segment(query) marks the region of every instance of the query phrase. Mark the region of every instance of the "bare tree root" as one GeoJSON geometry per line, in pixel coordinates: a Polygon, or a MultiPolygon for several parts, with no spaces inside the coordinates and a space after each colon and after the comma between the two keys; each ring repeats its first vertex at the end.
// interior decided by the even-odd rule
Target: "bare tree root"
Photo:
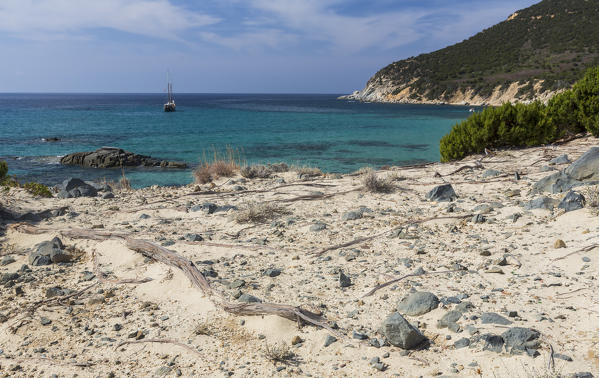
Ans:
{"type": "Polygon", "coordinates": [[[179,346],[185,349],[190,352],[198,355],[203,356],[199,351],[188,345],[182,343],[175,340],[169,339],[143,339],[141,340],[126,340],[119,343],[115,348],[115,350],[125,345],[131,344],[152,343],[171,344],[179,346]]]}

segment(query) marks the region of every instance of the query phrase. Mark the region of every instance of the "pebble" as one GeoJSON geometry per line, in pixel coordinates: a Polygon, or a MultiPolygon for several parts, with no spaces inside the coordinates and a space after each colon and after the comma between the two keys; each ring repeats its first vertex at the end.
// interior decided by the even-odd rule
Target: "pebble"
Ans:
{"type": "Polygon", "coordinates": [[[562,248],[566,248],[566,245],[564,241],[560,239],[557,239],[554,243],[554,248],[557,249],[562,248]]]}
{"type": "Polygon", "coordinates": [[[327,335],[327,336],[324,343],[324,347],[328,347],[329,346],[338,340],[337,339],[337,338],[331,335],[327,335]]]}
{"type": "Polygon", "coordinates": [[[351,279],[340,270],[339,273],[339,284],[341,288],[343,288],[351,286],[351,279]]]}

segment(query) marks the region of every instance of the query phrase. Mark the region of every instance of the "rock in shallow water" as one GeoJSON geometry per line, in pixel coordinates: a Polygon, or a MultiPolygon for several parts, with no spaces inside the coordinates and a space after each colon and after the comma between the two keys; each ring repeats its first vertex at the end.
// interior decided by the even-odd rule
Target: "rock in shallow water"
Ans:
{"type": "Polygon", "coordinates": [[[119,148],[109,147],[104,147],[95,151],[83,152],[78,152],[66,155],[60,159],[60,163],[64,165],[76,165],[88,168],[114,168],[132,166],[138,166],[170,168],[184,168],[188,167],[185,163],[165,161],[148,156],[132,153],[119,148]]]}

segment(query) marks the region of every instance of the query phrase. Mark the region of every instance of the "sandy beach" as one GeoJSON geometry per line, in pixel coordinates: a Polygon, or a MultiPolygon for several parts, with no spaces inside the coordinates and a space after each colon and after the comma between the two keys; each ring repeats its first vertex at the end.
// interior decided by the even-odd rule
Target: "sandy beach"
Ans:
{"type": "Polygon", "coordinates": [[[279,376],[346,377],[379,376],[540,377],[599,372],[599,203],[592,200],[599,187],[587,184],[573,189],[587,198],[585,207],[567,212],[557,206],[567,193],[535,193],[532,186],[544,177],[565,168],[598,143],[599,139],[587,137],[556,146],[504,151],[447,164],[438,163],[415,167],[394,167],[374,172],[394,187],[387,193],[368,192],[363,185],[367,171],[350,174],[300,175],[295,171],[276,173],[267,179],[221,178],[211,184],[112,191],[113,196],[39,199],[17,188],[0,193],[0,207],[11,214],[0,230],[0,376],[116,377],[125,376],[279,376]],[[61,244],[50,245],[55,260],[43,265],[33,265],[40,244],[58,237],[61,244]],[[428,200],[431,189],[450,183],[457,197],[452,201],[428,200]],[[394,312],[411,326],[390,324],[394,312]],[[569,162],[550,164],[551,160],[566,154],[569,162]],[[48,210],[51,215],[23,217],[48,210]],[[549,199],[529,203],[543,195],[549,199]]]}

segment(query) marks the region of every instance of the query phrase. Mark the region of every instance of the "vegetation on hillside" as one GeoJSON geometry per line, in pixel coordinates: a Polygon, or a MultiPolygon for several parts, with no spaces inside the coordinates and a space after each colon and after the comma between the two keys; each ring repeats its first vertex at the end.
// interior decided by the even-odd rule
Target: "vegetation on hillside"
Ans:
{"type": "Polygon", "coordinates": [[[540,92],[568,88],[581,77],[585,69],[599,64],[599,0],[544,0],[537,4],[517,12],[507,20],[481,32],[465,41],[437,51],[393,63],[381,70],[370,79],[369,85],[390,82],[396,94],[407,86],[411,86],[413,99],[449,99],[456,91],[469,89],[482,96],[489,96],[497,86],[507,88],[511,83],[518,82],[521,86],[518,96],[522,98],[531,98],[534,93],[534,83],[541,83],[540,92]]]}
{"type": "Polygon", "coordinates": [[[494,108],[487,108],[479,113],[475,113],[466,120],[454,126],[450,133],[442,138],[440,144],[441,161],[445,162],[460,159],[471,154],[483,152],[485,148],[518,147],[540,145],[553,142],[559,139],[587,131],[593,135],[599,137],[599,66],[588,70],[582,79],[575,84],[571,90],[567,90],[552,98],[547,105],[537,102],[529,104],[515,104],[507,103],[500,107],[494,108]]]}

